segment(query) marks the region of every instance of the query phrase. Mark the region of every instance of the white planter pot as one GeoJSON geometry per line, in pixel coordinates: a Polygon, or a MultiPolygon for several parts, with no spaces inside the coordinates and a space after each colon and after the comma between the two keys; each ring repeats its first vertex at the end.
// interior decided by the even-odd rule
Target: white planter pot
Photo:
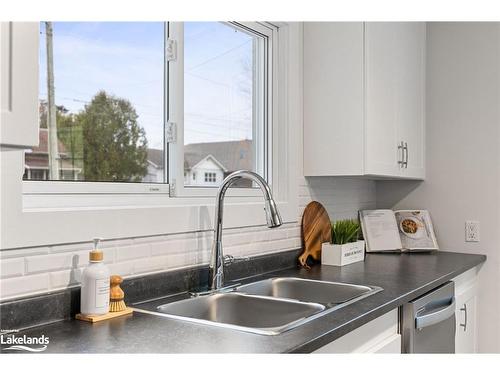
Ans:
{"type": "Polygon", "coordinates": [[[321,263],[326,265],[330,265],[341,266],[353,263],[355,262],[364,261],[365,248],[365,244],[363,240],[358,240],[360,241],[345,244],[343,245],[336,245],[328,243],[322,243],[321,263]]]}

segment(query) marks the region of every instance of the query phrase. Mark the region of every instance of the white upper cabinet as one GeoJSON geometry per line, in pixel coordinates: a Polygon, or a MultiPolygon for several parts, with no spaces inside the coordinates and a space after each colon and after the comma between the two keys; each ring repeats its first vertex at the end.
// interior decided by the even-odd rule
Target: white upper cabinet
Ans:
{"type": "Polygon", "coordinates": [[[424,145],[425,127],[425,23],[305,23],[304,28],[304,172],[306,176],[364,176],[423,179],[425,175],[424,145]]]}
{"type": "Polygon", "coordinates": [[[342,175],[359,175],[364,173],[362,156],[363,150],[363,96],[363,68],[363,23],[312,22],[304,24],[304,164],[306,175],[315,176],[342,175]]]}
{"type": "Polygon", "coordinates": [[[1,90],[0,97],[0,144],[15,147],[29,147],[38,145],[38,62],[39,24],[35,22],[0,22],[0,86],[1,90]]]}

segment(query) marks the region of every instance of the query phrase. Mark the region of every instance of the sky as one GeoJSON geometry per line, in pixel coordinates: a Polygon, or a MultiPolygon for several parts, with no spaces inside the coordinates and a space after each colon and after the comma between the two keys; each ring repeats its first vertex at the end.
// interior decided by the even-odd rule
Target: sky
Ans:
{"type": "MultiPolygon", "coordinates": [[[[79,113],[100,89],[129,100],[139,115],[138,122],[145,130],[150,148],[162,148],[164,64],[164,24],[160,22],[54,22],[53,48],[56,104],[65,106],[70,112],[79,113]]],[[[213,22],[192,22],[184,24],[185,52],[184,87],[185,125],[185,144],[203,142],[223,141],[252,138],[252,79],[251,66],[253,46],[252,37],[225,24],[213,22]]],[[[47,99],[45,25],[42,21],[40,28],[40,99],[47,99]]]]}

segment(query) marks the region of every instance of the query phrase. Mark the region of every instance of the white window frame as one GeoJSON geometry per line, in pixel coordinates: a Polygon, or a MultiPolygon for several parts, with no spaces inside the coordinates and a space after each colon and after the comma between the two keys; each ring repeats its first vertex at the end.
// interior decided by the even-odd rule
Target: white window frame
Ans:
{"type": "MultiPolygon", "coordinates": [[[[99,203],[91,197],[97,194],[102,194],[107,195],[109,201],[113,206],[113,195],[121,196],[123,194],[137,194],[140,202],[140,196],[148,194],[164,195],[168,196],[170,192],[166,171],[164,167],[164,182],[158,183],[143,183],[88,181],[69,181],[57,180],[45,181],[23,180],[23,193],[26,197],[25,202],[25,208],[53,208],[61,206],[64,202],[68,203],[70,196],[78,196],[78,205],[82,205],[86,204],[95,206],[99,203]],[[85,196],[89,197],[88,201],[85,196]]],[[[167,119],[167,101],[166,88],[168,84],[168,62],[164,58],[164,66],[163,73],[164,77],[163,124],[158,125],[165,127],[167,119]]],[[[168,22],[164,22],[163,32],[164,38],[164,56],[166,56],[166,41],[168,37],[168,22]]],[[[168,148],[166,140],[164,142],[164,157],[168,160],[168,148]]],[[[115,205],[123,204],[119,198],[115,205]]],[[[167,165],[165,160],[163,165],[167,165]]]]}
{"type": "MultiPolygon", "coordinates": [[[[56,205],[50,191],[33,194],[29,185],[22,181],[24,170],[24,150],[2,148],[0,155],[2,178],[0,182],[1,204],[1,223],[0,250],[57,244],[83,242],[97,236],[109,239],[119,239],[199,231],[211,231],[213,226],[214,198],[205,196],[191,197],[174,197],[154,191],[146,194],[130,193],[128,183],[102,183],[104,187],[111,185],[107,194],[101,191],[80,193],[76,191],[56,196],[56,205]],[[123,191],[117,194],[115,189],[121,187],[123,191]],[[45,201],[52,201],[49,206],[45,201]]],[[[272,174],[272,190],[284,222],[296,222],[298,218],[298,171],[301,164],[302,100],[302,27],[300,23],[276,24],[273,72],[275,85],[272,92],[273,107],[272,146],[273,154],[272,163],[269,167],[272,174]]],[[[249,197],[229,196],[225,204],[225,228],[237,228],[253,226],[266,226],[262,197],[249,197]]],[[[60,186],[70,186],[70,182],[59,181],[60,186]]],[[[152,184],[153,188],[166,185],[152,184]]],[[[147,186],[141,183],[133,185],[147,186]]]]}
{"type": "MultiPolygon", "coordinates": [[[[165,53],[164,76],[164,99],[163,124],[165,133],[169,123],[174,123],[177,129],[175,139],[169,142],[165,135],[164,142],[164,165],[169,167],[164,169],[165,183],[146,183],[75,181],[37,181],[23,180],[23,193],[26,197],[25,202],[27,208],[51,208],[62,207],[72,201],[71,196],[79,196],[75,206],[99,205],[100,199],[95,199],[94,194],[107,194],[106,206],[110,204],[118,206],[123,204],[122,194],[137,194],[136,204],[141,205],[152,200],[143,196],[150,194],[160,195],[163,202],[166,196],[177,197],[215,197],[218,188],[213,186],[192,186],[184,187],[183,137],[184,133],[184,99],[183,22],[165,22],[164,27],[165,53]],[[176,58],[172,61],[167,61],[167,40],[175,40],[176,58]],[[117,195],[115,204],[113,194],[117,195]]],[[[264,93],[264,113],[254,113],[254,118],[262,116],[264,120],[263,129],[254,129],[253,139],[260,139],[254,152],[254,159],[258,164],[262,164],[264,170],[263,177],[272,185],[271,163],[272,147],[271,131],[272,125],[273,55],[272,41],[278,29],[270,24],[254,22],[224,22],[235,28],[255,34],[259,34],[265,38],[263,51],[265,64],[263,75],[264,87],[258,89],[264,93]]],[[[254,197],[260,194],[257,188],[239,188],[228,191],[228,196],[254,197]]]]}
{"type": "MultiPolygon", "coordinates": [[[[171,196],[178,197],[215,197],[218,187],[206,186],[184,186],[184,107],[183,103],[184,93],[184,62],[183,58],[184,36],[184,24],[173,22],[168,24],[168,38],[175,41],[177,46],[177,59],[169,62],[169,77],[173,77],[168,86],[168,121],[175,124],[177,129],[176,141],[168,144],[169,156],[169,180],[171,196]]],[[[273,118],[273,88],[276,84],[273,70],[276,51],[273,47],[273,41],[277,38],[278,28],[274,25],[268,23],[252,22],[227,22],[231,27],[264,37],[263,48],[258,52],[264,55],[255,58],[263,58],[265,67],[257,72],[263,76],[256,80],[258,85],[263,81],[263,87],[257,87],[264,93],[263,106],[254,106],[253,118],[262,117],[263,121],[263,127],[253,127],[253,139],[257,141],[254,150],[254,160],[263,166],[263,176],[272,187],[272,140],[273,118]],[[262,108],[265,113],[256,113],[262,108]]],[[[255,197],[261,195],[257,188],[240,188],[228,190],[228,196],[236,197],[255,197]]],[[[253,90],[255,95],[257,90],[253,90]]]]}

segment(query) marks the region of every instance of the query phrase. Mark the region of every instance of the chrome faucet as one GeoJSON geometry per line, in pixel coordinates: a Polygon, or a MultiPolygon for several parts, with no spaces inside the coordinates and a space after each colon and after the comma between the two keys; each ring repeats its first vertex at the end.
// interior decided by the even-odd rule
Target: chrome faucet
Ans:
{"type": "Polygon", "coordinates": [[[224,265],[232,262],[237,259],[231,255],[224,256],[222,246],[223,201],[227,190],[236,180],[243,178],[248,179],[256,183],[260,188],[264,196],[265,202],[265,210],[268,228],[280,227],[282,221],[268,184],[261,176],[253,172],[244,170],[239,170],[228,175],[224,180],[219,188],[216,199],[214,223],[214,237],[209,268],[209,290],[217,290],[222,288],[224,284],[224,265]]]}

